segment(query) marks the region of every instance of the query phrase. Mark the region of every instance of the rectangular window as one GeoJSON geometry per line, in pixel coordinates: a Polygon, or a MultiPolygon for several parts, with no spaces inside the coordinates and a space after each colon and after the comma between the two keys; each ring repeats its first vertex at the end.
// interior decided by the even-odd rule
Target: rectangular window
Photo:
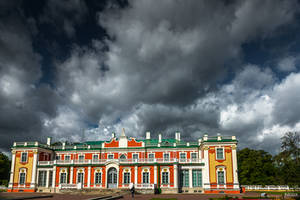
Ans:
{"type": "Polygon", "coordinates": [[[68,183],[66,182],[67,178],[67,174],[65,173],[61,173],[60,176],[60,183],[68,183]]]}
{"type": "Polygon", "coordinates": [[[169,173],[167,172],[162,172],[162,184],[168,184],[169,182],[169,173]]]}
{"type": "Polygon", "coordinates": [[[180,176],[180,182],[182,187],[189,187],[189,171],[187,170],[182,170],[180,176]]]}
{"type": "Polygon", "coordinates": [[[60,155],[56,155],[55,159],[56,157],[56,160],[60,160],[60,155]]]}
{"type": "Polygon", "coordinates": [[[95,173],[95,184],[100,184],[101,182],[101,173],[97,173],[99,172],[95,173]]]}
{"type": "Polygon", "coordinates": [[[27,152],[22,152],[21,157],[21,162],[27,162],[27,152]]]}
{"type": "Polygon", "coordinates": [[[77,183],[83,183],[84,173],[78,173],[77,176],[77,183]]]}
{"type": "Polygon", "coordinates": [[[202,170],[192,170],[193,186],[194,187],[202,187],[202,170]]]}
{"type": "Polygon", "coordinates": [[[114,154],[109,154],[108,157],[108,159],[114,159],[114,154]]]}
{"type": "Polygon", "coordinates": [[[223,148],[217,148],[217,159],[224,159],[223,148]]]}
{"type": "Polygon", "coordinates": [[[224,171],[218,171],[218,184],[224,184],[224,171]]]}
{"type": "Polygon", "coordinates": [[[147,183],[148,185],[149,181],[149,172],[143,172],[143,183],[147,183]]]}
{"type": "Polygon", "coordinates": [[[99,159],[99,155],[95,154],[94,156],[93,154],[93,160],[98,160],[99,159]]]}
{"type": "Polygon", "coordinates": [[[20,185],[24,185],[25,184],[26,174],[27,173],[22,173],[24,172],[20,173],[19,183],[20,185]]]}
{"type": "Polygon", "coordinates": [[[154,153],[149,153],[148,155],[149,161],[153,162],[154,160],[154,153]]]}
{"type": "Polygon", "coordinates": [[[84,155],[79,155],[79,161],[83,161],[84,159],[84,155]]]}
{"type": "Polygon", "coordinates": [[[168,162],[170,157],[168,153],[165,153],[164,156],[164,161],[167,161],[168,162]]]}
{"type": "Polygon", "coordinates": [[[196,152],[192,152],[191,155],[191,157],[192,161],[196,161],[197,159],[197,153],[196,152]]]}
{"type": "Polygon", "coordinates": [[[138,159],[138,154],[133,154],[133,158],[134,160],[138,159]]]}
{"type": "Polygon", "coordinates": [[[124,184],[129,184],[130,182],[130,173],[129,172],[125,172],[124,175],[124,179],[123,177],[124,184]]]}
{"type": "Polygon", "coordinates": [[[70,155],[66,155],[65,158],[66,161],[69,161],[70,159],[70,155]]]}
{"type": "Polygon", "coordinates": [[[38,178],[38,186],[43,187],[47,186],[46,185],[46,181],[47,171],[39,171],[38,178]]]}
{"type": "Polygon", "coordinates": [[[52,183],[53,173],[51,170],[49,173],[49,180],[48,178],[49,183],[49,187],[52,187],[52,183]]]}
{"type": "Polygon", "coordinates": [[[185,162],[186,160],[186,153],[180,153],[180,160],[181,162],[185,162]]]}

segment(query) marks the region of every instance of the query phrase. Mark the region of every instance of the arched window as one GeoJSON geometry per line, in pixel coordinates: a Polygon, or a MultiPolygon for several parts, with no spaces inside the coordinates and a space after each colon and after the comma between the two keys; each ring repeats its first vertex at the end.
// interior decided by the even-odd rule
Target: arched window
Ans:
{"type": "Polygon", "coordinates": [[[26,169],[25,168],[21,168],[19,172],[19,185],[25,185],[26,179],[26,169]]]}
{"type": "Polygon", "coordinates": [[[84,170],[83,169],[79,169],[77,172],[77,183],[82,183],[83,185],[84,181],[84,170]]]}

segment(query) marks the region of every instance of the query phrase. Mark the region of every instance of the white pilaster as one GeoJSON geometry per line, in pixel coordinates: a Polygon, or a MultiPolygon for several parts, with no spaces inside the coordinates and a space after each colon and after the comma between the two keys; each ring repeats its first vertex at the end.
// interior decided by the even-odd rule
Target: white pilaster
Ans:
{"type": "Polygon", "coordinates": [[[15,153],[16,152],[12,151],[12,161],[11,166],[10,177],[9,188],[11,188],[12,190],[13,186],[14,173],[15,163],[15,153]]]}
{"type": "Polygon", "coordinates": [[[52,182],[52,187],[55,188],[56,186],[55,187],[56,183],[55,184],[56,180],[56,166],[54,166],[53,169],[52,182]]]}
{"type": "Polygon", "coordinates": [[[70,184],[73,184],[73,173],[74,169],[73,165],[70,169],[70,184]]]}
{"type": "Polygon", "coordinates": [[[178,188],[178,167],[176,163],[174,166],[174,188],[178,188]]]}
{"type": "Polygon", "coordinates": [[[154,169],[154,184],[157,184],[157,166],[155,164],[154,169]]]}
{"type": "Polygon", "coordinates": [[[192,188],[193,186],[192,173],[192,168],[189,168],[189,188],[192,188]]]}
{"type": "Polygon", "coordinates": [[[36,180],[37,168],[36,170],[37,166],[37,157],[38,153],[37,151],[35,152],[34,150],[33,155],[34,155],[33,158],[33,163],[32,172],[31,183],[31,187],[34,188],[35,188],[36,184],[36,180]]]}
{"type": "Polygon", "coordinates": [[[87,187],[90,188],[91,176],[91,166],[89,166],[88,169],[88,180],[87,187]]]}
{"type": "MultiPolygon", "coordinates": [[[[134,183],[136,185],[137,184],[138,176],[138,168],[139,167],[135,166],[135,170],[134,183]]],[[[136,187],[137,186],[135,186],[135,187],[136,187]]]]}
{"type": "Polygon", "coordinates": [[[233,163],[232,161],[233,165],[233,175],[234,181],[233,179],[234,187],[235,189],[239,189],[238,175],[237,170],[238,170],[237,165],[237,159],[236,150],[236,146],[233,146],[232,149],[232,159],[233,163]]]}
{"type": "Polygon", "coordinates": [[[208,189],[210,188],[209,173],[209,156],[208,147],[204,147],[204,158],[203,158],[205,166],[203,169],[203,187],[204,189],[208,189]]]}
{"type": "Polygon", "coordinates": [[[51,171],[47,170],[46,175],[46,188],[50,187],[49,186],[49,176],[50,172],[51,171]]]}

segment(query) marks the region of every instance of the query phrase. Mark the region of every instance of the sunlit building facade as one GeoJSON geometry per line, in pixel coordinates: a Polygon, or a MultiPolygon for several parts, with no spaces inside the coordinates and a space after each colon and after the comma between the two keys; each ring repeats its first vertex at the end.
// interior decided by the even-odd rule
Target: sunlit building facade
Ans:
{"type": "Polygon", "coordinates": [[[162,138],[160,133],[158,138],[152,139],[149,132],[146,132],[146,138],[141,140],[126,136],[124,130],[118,139],[114,133],[110,141],[90,141],[79,143],[51,143],[51,138],[48,138],[46,145],[38,142],[15,142],[12,148],[12,162],[9,186],[9,191],[14,192],[32,192],[36,191],[43,192],[58,192],[62,190],[83,190],[87,189],[91,190],[112,189],[128,189],[129,183],[134,183],[136,190],[147,193],[154,192],[155,188],[160,188],[162,193],[239,193],[239,187],[237,169],[237,160],[236,153],[237,141],[235,136],[223,136],[219,135],[213,137],[205,135],[197,141],[185,142],[181,140],[179,131],[175,133],[175,138],[169,139],[162,138]]]}

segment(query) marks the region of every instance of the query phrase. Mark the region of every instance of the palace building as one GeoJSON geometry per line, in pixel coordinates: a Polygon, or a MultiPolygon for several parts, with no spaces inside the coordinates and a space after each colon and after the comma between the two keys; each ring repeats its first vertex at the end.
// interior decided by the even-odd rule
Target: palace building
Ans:
{"type": "Polygon", "coordinates": [[[122,133],[118,139],[113,133],[110,141],[90,141],[79,143],[51,143],[51,138],[46,139],[48,143],[44,144],[37,142],[14,142],[12,149],[12,162],[10,175],[9,192],[57,192],[67,189],[81,189],[98,190],[110,188],[128,189],[129,184],[134,183],[136,190],[143,192],[153,192],[156,187],[163,193],[176,193],[180,192],[189,193],[240,193],[239,187],[237,169],[237,158],[236,154],[237,140],[235,136],[211,136],[205,135],[197,141],[185,142],[181,140],[179,131],[175,133],[175,138],[169,139],[164,139],[161,134],[155,139],[151,138],[150,132],[146,132],[146,139],[138,139],[126,136],[123,128],[122,133]]]}

